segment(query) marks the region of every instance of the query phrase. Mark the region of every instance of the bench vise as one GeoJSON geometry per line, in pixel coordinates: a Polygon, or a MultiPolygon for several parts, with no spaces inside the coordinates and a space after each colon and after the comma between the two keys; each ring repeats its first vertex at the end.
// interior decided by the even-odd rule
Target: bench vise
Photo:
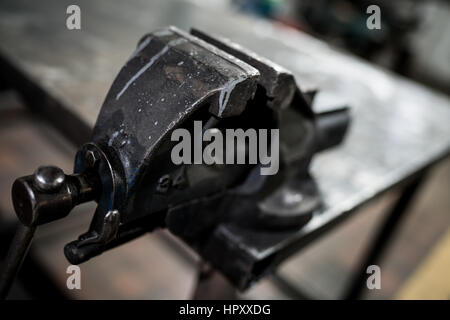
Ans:
{"type": "Polygon", "coordinates": [[[301,92],[292,74],[280,66],[230,41],[195,30],[187,33],[170,26],[144,36],[114,81],[101,109],[90,140],[76,154],[73,174],[64,174],[61,169],[49,166],[38,168],[34,174],[16,179],[12,188],[13,204],[20,222],[31,231],[41,224],[65,217],[78,204],[94,200],[98,204],[88,231],[66,245],[64,251],[69,263],[78,264],[157,228],[166,228],[194,249],[202,258],[224,274],[237,288],[242,289],[269,272],[293,251],[274,245],[269,239],[284,243],[292,233],[301,229],[321,206],[320,193],[308,170],[313,154],[340,144],[349,124],[349,111],[345,106],[317,115],[311,107],[314,94],[301,92]],[[181,128],[191,131],[195,121],[203,121],[202,133],[211,128],[221,131],[232,128],[279,129],[279,171],[273,175],[260,175],[261,164],[174,164],[171,160],[171,151],[175,143],[170,137],[174,129],[181,128]],[[264,254],[258,254],[248,243],[254,243],[264,254]]]}

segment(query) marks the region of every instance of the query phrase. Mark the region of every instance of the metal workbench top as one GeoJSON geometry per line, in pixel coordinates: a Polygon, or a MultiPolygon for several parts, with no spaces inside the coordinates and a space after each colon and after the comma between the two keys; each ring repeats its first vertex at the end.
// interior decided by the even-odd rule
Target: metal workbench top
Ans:
{"type": "MultiPolygon", "coordinates": [[[[62,108],[69,111],[70,117],[64,118],[68,128],[78,121],[86,126],[75,126],[70,133],[85,138],[93,125],[110,85],[142,35],[163,26],[174,25],[186,30],[192,27],[227,37],[280,64],[293,72],[301,90],[320,89],[313,108],[320,110],[337,105],[349,105],[352,110],[352,125],[343,145],[314,157],[312,168],[327,207],[323,212],[317,213],[310,223],[290,240],[311,239],[329,224],[344,216],[374,197],[400,183],[448,154],[450,146],[450,99],[445,96],[330,47],[326,44],[307,35],[294,30],[233,12],[228,8],[214,8],[202,5],[197,1],[146,1],[142,0],[124,1],[76,1],[81,9],[81,30],[67,30],[66,25],[66,9],[73,1],[41,1],[5,0],[0,3],[0,56],[25,78],[53,103],[46,111],[62,108]]],[[[255,257],[262,257],[271,253],[259,250],[257,245],[249,239],[235,239],[255,246],[252,251],[255,257]]],[[[278,238],[266,239],[277,244],[278,238]]]]}

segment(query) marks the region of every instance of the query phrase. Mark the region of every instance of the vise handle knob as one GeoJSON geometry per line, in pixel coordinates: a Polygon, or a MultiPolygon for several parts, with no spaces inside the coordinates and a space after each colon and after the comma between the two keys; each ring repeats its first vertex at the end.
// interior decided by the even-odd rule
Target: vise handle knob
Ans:
{"type": "Polygon", "coordinates": [[[12,200],[17,216],[23,225],[31,227],[53,221],[67,216],[72,209],[76,205],[96,199],[100,188],[97,180],[94,175],[79,174],[67,175],[58,167],[50,166],[42,166],[37,169],[33,175],[26,176],[16,179],[12,188],[12,200]]]}

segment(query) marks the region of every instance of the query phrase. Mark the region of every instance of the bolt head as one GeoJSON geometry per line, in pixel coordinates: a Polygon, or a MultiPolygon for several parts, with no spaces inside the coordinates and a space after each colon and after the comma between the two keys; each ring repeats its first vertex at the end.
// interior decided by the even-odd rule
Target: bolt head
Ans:
{"type": "Polygon", "coordinates": [[[160,193],[165,193],[169,190],[171,183],[171,179],[169,175],[164,175],[158,180],[158,184],[156,190],[156,191],[160,193]]]}
{"type": "Polygon", "coordinates": [[[34,172],[34,183],[38,189],[44,192],[54,192],[60,189],[63,184],[64,184],[65,180],[65,175],[62,169],[52,166],[41,166],[34,172]]]}
{"type": "Polygon", "coordinates": [[[99,157],[97,153],[95,151],[91,150],[87,150],[85,154],[85,158],[87,162],[90,167],[94,167],[98,162],[99,161],[99,157]]]}

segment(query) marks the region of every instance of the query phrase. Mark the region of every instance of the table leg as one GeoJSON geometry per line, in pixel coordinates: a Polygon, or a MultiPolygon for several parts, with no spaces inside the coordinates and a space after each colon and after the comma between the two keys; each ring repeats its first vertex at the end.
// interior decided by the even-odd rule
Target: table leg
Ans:
{"type": "Polygon", "coordinates": [[[6,299],[12,284],[29,249],[36,227],[29,227],[19,224],[16,232],[11,244],[6,258],[4,264],[0,278],[0,299],[6,299]]]}
{"type": "Polygon", "coordinates": [[[362,260],[363,262],[352,280],[348,289],[344,297],[349,300],[360,298],[366,287],[366,282],[368,275],[366,271],[368,266],[378,264],[381,257],[385,250],[388,246],[391,239],[397,228],[402,217],[403,217],[412,201],[425,177],[426,173],[421,173],[405,187],[397,201],[383,222],[376,234],[365,256],[362,260]]]}
{"type": "Polygon", "coordinates": [[[215,270],[208,264],[204,262],[200,262],[200,267],[199,274],[197,282],[197,286],[192,296],[192,299],[197,300],[232,300],[237,299],[236,290],[220,273],[215,270]]]}

